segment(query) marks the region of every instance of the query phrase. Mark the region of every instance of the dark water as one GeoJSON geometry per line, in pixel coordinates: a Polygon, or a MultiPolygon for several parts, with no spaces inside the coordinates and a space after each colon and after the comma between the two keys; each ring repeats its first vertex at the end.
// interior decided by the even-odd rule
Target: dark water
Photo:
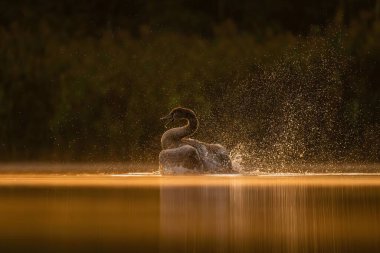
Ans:
{"type": "Polygon", "coordinates": [[[11,174],[0,174],[0,252],[380,252],[380,175],[320,175],[218,176],[174,176],[140,175],[117,176],[107,175],[91,175],[11,174]]]}

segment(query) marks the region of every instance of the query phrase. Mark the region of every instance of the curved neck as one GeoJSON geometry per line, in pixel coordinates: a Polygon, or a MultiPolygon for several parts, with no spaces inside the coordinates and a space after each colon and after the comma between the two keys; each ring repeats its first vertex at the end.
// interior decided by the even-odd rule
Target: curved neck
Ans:
{"type": "Polygon", "coordinates": [[[189,114],[185,119],[187,120],[187,124],[184,126],[170,129],[164,133],[161,139],[161,143],[162,149],[166,149],[175,148],[181,145],[181,139],[190,136],[196,132],[198,127],[199,123],[195,115],[191,114],[189,114]]]}

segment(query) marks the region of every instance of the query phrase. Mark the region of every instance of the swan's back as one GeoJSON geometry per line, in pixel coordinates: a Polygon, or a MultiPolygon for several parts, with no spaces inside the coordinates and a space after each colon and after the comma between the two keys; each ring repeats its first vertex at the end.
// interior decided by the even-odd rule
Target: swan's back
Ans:
{"type": "Polygon", "coordinates": [[[187,144],[192,146],[198,151],[200,158],[203,163],[204,169],[213,172],[230,172],[232,169],[232,164],[228,152],[226,148],[219,144],[212,144],[206,143],[193,139],[183,139],[182,141],[187,144]]]}

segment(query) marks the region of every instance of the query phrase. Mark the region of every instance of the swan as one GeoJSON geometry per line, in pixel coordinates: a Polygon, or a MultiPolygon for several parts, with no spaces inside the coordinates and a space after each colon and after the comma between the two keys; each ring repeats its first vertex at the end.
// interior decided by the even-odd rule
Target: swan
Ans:
{"type": "Polygon", "coordinates": [[[159,165],[161,173],[165,174],[188,173],[214,173],[218,172],[227,173],[232,172],[232,164],[226,148],[219,144],[208,144],[188,137],[193,135],[198,130],[199,122],[195,113],[189,109],[181,107],[176,107],[169,114],[161,119],[166,121],[165,127],[170,123],[176,120],[185,119],[188,123],[181,127],[168,129],[162,136],[161,143],[162,150],[159,155],[159,165]]]}

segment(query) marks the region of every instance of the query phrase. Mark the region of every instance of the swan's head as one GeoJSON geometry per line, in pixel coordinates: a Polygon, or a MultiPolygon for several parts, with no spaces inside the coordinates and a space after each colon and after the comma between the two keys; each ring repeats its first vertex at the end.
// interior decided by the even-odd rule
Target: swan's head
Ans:
{"type": "Polygon", "coordinates": [[[191,110],[186,108],[179,107],[175,108],[166,116],[160,119],[166,121],[165,126],[166,126],[170,123],[176,120],[183,119],[188,119],[196,117],[194,112],[191,110]]]}

